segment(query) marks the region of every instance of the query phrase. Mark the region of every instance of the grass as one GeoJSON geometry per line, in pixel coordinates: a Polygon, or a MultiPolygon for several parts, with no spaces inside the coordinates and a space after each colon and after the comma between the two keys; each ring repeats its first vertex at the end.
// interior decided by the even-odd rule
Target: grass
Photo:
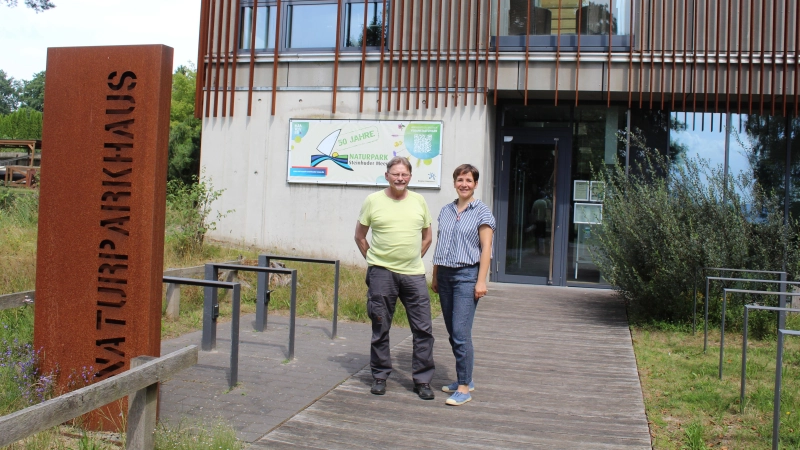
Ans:
{"type": "Polygon", "coordinates": [[[0,186],[0,243],[2,243],[2,256],[0,260],[0,294],[18,292],[33,289],[35,282],[36,248],[38,213],[38,191],[4,188],[0,186]]]}
{"type": "MultiPolygon", "coordinates": [[[[691,330],[680,327],[635,326],[631,329],[647,414],[655,449],[700,449],[711,448],[742,449],[771,449],[776,346],[775,338],[763,340],[748,339],[748,355],[746,397],[743,414],[740,411],[740,385],[742,334],[726,331],[725,359],[723,366],[723,381],[718,380],[719,346],[719,330],[710,331],[708,353],[703,353],[703,332],[692,335],[691,330]]],[[[800,377],[800,340],[787,339],[784,362],[780,437],[782,448],[800,448],[800,388],[796,382],[800,377]]],[[[786,328],[797,329],[800,325],[800,317],[791,317],[786,328]]]]}
{"type": "MultiPolygon", "coordinates": [[[[219,421],[215,423],[207,424],[182,422],[175,425],[165,422],[160,422],[156,428],[154,437],[155,443],[155,450],[240,450],[244,448],[244,443],[238,440],[234,429],[224,421],[219,421]]],[[[38,433],[4,448],[11,450],[115,450],[125,446],[125,433],[87,431],[79,427],[63,425],[38,433]]]]}

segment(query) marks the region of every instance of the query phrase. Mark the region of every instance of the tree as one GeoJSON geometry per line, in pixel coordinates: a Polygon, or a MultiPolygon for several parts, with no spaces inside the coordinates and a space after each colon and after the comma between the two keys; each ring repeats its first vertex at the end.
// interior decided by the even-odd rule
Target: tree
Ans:
{"type": "Polygon", "coordinates": [[[43,112],[44,100],[45,76],[45,71],[42,71],[35,74],[31,80],[22,80],[18,95],[19,107],[27,107],[38,111],[43,112]]]}
{"type": "Polygon", "coordinates": [[[0,69],[0,115],[8,114],[14,111],[17,106],[17,100],[18,82],[12,77],[8,77],[5,71],[0,69]]]}
{"type": "Polygon", "coordinates": [[[196,71],[193,67],[179,66],[173,75],[173,80],[170,119],[169,156],[168,178],[173,179],[180,179],[189,185],[199,175],[199,166],[201,127],[201,120],[194,118],[195,85],[196,71]]]}
{"type": "MultiPolygon", "coordinates": [[[[36,12],[42,12],[49,9],[55,8],[55,4],[54,4],[48,0],[25,0],[24,2],[26,6],[32,9],[36,12]]],[[[12,7],[16,7],[18,3],[18,0],[0,0],[0,3],[3,3],[7,6],[12,7]]]]}
{"type": "Polygon", "coordinates": [[[0,139],[41,139],[42,135],[43,114],[36,110],[22,107],[7,115],[0,115],[0,139]]]}

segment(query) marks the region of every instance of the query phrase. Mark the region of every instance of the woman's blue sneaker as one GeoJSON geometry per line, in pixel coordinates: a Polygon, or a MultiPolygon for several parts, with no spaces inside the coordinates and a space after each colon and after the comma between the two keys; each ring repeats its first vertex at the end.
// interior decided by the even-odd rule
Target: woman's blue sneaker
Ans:
{"type": "Polygon", "coordinates": [[[466,394],[456,391],[446,400],[446,404],[455,406],[462,405],[467,402],[471,401],[471,394],[466,394]]]}
{"type": "MultiPolygon", "coordinates": [[[[454,382],[449,385],[445,386],[442,387],[442,391],[448,393],[452,393],[456,392],[458,388],[458,382],[454,382]]],[[[474,386],[474,382],[470,380],[469,387],[469,392],[474,391],[475,387],[474,386]]]]}

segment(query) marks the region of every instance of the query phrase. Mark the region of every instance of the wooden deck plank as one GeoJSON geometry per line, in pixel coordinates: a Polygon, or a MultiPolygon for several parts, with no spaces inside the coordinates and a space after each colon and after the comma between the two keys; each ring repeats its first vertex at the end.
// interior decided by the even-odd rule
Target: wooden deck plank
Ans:
{"type": "MultiPolygon", "coordinates": [[[[457,448],[651,448],[651,443],[624,305],[609,291],[586,289],[538,287],[494,283],[490,285],[490,296],[480,302],[473,331],[476,354],[474,375],[476,386],[472,402],[460,407],[450,407],[443,404],[448,395],[438,390],[455,378],[454,361],[442,319],[434,320],[436,375],[431,385],[436,391],[436,400],[423,402],[412,391],[410,367],[412,340],[407,338],[392,348],[394,370],[387,383],[387,395],[377,396],[369,394],[371,375],[367,366],[300,413],[255,443],[255,447],[284,448],[425,448],[430,447],[457,448]]],[[[368,342],[363,342],[364,351],[368,351],[368,342]]]]}

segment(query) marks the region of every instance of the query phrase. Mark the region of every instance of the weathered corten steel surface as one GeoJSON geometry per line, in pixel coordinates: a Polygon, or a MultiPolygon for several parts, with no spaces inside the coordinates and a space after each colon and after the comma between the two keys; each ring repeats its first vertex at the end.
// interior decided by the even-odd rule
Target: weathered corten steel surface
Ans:
{"type": "Polygon", "coordinates": [[[159,356],[166,178],[173,49],[164,45],[48,48],[46,96],[47,113],[43,127],[43,146],[48,150],[41,169],[34,344],[41,352],[45,370],[59,369],[59,385],[66,388],[72,377],[87,373],[95,382],[129,369],[129,359],[142,355],[159,356]]]}

